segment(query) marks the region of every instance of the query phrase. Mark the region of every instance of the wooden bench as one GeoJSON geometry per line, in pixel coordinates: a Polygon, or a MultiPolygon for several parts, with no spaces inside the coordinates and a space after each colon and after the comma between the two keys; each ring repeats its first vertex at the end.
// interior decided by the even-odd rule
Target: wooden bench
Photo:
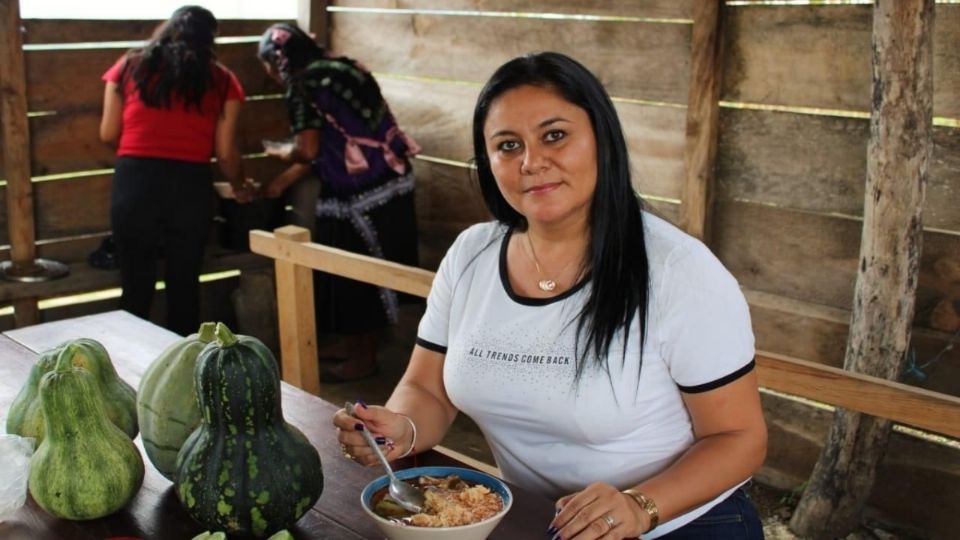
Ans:
{"type": "MultiPolygon", "coordinates": [[[[316,395],[319,389],[312,271],[322,271],[424,297],[428,296],[434,273],[309,242],[309,231],[289,225],[273,232],[250,231],[251,251],[274,259],[275,266],[283,380],[316,395]]],[[[781,392],[891,420],[895,422],[954,437],[960,437],[960,398],[874,377],[764,351],[757,351],[756,358],[761,386],[781,392]]]]}

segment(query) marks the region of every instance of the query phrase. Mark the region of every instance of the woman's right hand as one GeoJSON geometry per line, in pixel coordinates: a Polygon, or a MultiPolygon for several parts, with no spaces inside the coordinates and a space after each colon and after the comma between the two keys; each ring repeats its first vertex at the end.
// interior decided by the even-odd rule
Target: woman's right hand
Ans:
{"type": "Polygon", "coordinates": [[[367,429],[379,444],[386,458],[391,461],[399,458],[408,452],[413,438],[412,426],[406,417],[381,406],[368,406],[358,401],[354,406],[355,417],[348,415],[344,409],[337,410],[333,418],[333,423],[338,432],[337,436],[344,456],[366,466],[379,464],[378,460],[359,431],[367,429]]]}

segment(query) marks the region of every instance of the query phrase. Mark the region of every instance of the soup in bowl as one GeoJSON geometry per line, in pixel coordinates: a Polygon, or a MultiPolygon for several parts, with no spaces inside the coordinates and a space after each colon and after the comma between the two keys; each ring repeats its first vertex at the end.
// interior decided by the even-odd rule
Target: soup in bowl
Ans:
{"type": "Polygon", "coordinates": [[[391,500],[387,493],[389,478],[383,475],[370,483],[361,491],[361,506],[390,540],[418,540],[422,539],[439,540],[481,540],[486,538],[509,510],[512,504],[512,493],[502,480],[477,470],[444,466],[414,467],[396,472],[398,479],[411,483],[424,491],[426,499],[423,511],[418,515],[404,510],[391,500]]]}

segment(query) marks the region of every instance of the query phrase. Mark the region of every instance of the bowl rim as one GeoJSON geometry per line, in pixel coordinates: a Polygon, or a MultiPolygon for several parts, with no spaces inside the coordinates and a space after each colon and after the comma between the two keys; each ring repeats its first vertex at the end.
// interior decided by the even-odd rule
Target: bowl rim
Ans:
{"type": "Polygon", "coordinates": [[[445,471],[449,471],[448,475],[461,471],[488,478],[500,485],[507,495],[501,510],[489,518],[470,524],[446,527],[423,527],[398,525],[395,521],[388,520],[378,515],[366,504],[364,495],[369,489],[371,498],[376,490],[372,489],[373,485],[382,481],[389,481],[388,476],[384,474],[368,482],[360,492],[360,503],[363,510],[376,521],[389,526],[419,529],[426,531],[456,531],[475,527],[502,519],[512,507],[514,496],[506,482],[502,479],[480,470],[463,467],[439,465],[430,465],[400,469],[393,472],[401,481],[416,476],[427,475],[421,471],[432,469],[441,469],[445,471]]]}

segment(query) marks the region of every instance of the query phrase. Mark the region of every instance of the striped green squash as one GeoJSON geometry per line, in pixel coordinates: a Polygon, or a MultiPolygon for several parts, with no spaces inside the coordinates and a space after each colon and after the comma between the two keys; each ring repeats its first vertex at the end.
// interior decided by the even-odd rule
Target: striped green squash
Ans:
{"type": "Polygon", "coordinates": [[[205,528],[230,534],[264,537],[291,526],[315,504],[323,490],[323,476],[319,454],[300,431],[285,421],[282,414],[279,371],[274,356],[259,340],[246,336],[235,336],[223,323],[217,323],[216,341],[208,345],[200,355],[195,373],[198,400],[202,416],[201,425],[184,443],[178,456],[175,482],[177,495],[188,513],[205,528]]]}
{"type": "Polygon", "coordinates": [[[161,353],[148,368],[141,380],[137,393],[137,411],[142,441],[148,458],[162,475],[172,481],[175,475],[177,454],[184,442],[200,423],[200,413],[195,390],[194,372],[198,356],[205,346],[213,340],[216,323],[204,322],[197,334],[193,334],[174,343],[161,353]]]}
{"type": "Polygon", "coordinates": [[[29,373],[27,381],[13,402],[8,413],[6,428],[8,433],[35,438],[39,444],[45,436],[44,421],[38,398],[39,394],[38,387],[43,376],[54,369],[58,358],[64,354],[68,357],[73,366],[84,368],[92,374],[99,391],[105,398],[105,405],[108,418],[132,439],[136,437],[138,430],[135,389],[119,377],[104,346],[96,340],[85,338],[79,338],[65,342],[41,354],[29,373]]]}
{"type": "Polygon", "coordinates": [[[139,451],[129,437],[108,419],[105,402],[94,375],[86,369],[72,365],[72,351],[67,347],[60,354],[53,369],[44,375],[39,384],[40,408],[45,419],[45,436],[31,460],[28,484],[31,495],[44,510],[54,516],[72,520],[89,520],[112,514],[128,503],[140,488],[144,474],[144,465],[139,451]]]}

